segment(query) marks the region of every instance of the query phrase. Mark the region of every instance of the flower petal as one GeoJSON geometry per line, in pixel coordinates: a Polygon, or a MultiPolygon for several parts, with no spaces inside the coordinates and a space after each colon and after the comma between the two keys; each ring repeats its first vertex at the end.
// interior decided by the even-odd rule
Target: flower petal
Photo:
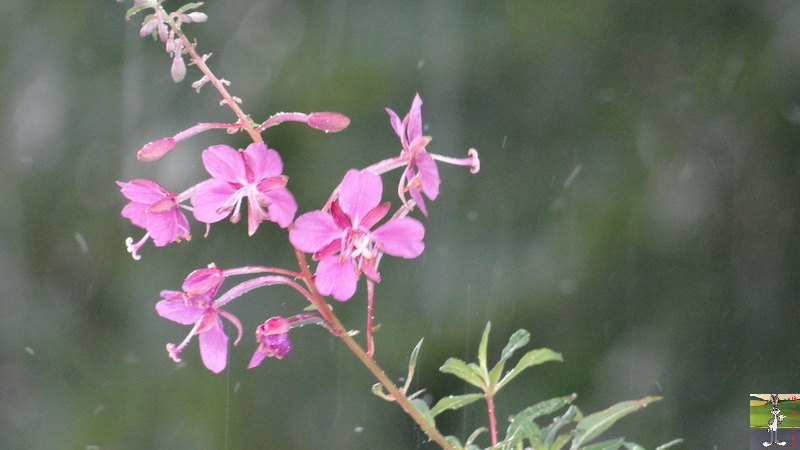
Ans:
{"type": "Polygon", "coordinates": [[[281,174],[283,170],[283,165],[280,156],[275,150],[267,148],[266,144],[260,143],[251,143],[242,154],[246,165],[252,172],[252,180],[249,182],[258,182],[266,178],[277,176],[281,174]]]}
{"type": "Polygon", "coordinates": [[[226,367],[228,338],[224,331],[221,320],[217,315],[214,325],[205,332],[200,335],[199,340],[200,352],[204,365],[213,372],[218,373],[226,367]]]}
{"type": "Polygon", "coordinates": [[[306,213],[297,218],[294,228],[290,231],[289,236],[290,241],[294,247],[302,251],[311,253],[319,251],[331,242],[341,236],[341,231],[334,221],[330,214],[318,210],[306,213]]]}
{"type": "Polygon", "coordinates": [[[417,93],[413,99],[411,108],[408,115],[407,132],[407,138],[409,144],[422,135],[422,127],[421,110],[422,100],[418,93],[417,93]]]}
{"type": "Polygon", "coordinates": [[[206,223],[214,223],[219,221],[228,216],[232,210],[219,210],[233,196],[237,194],[237,189],[228,182],[220,181],[213,179],[209,179],[198,186],[197,190],[190,200],[194,208],[193,213],[197,220],[206,223]]]}
{"type": "Polygon", "coordinates": [[[423,151],[416,155],[416,164],[422,186],[422,190],[429,199],[435,200],[439,193],[440,179],[435,161],[427,152],[423,151]]]}
{"type": "Polygon", "coordinates": [[[216,145],[210,147],[202,152],[202,158],[205,168],[213,178],[230,183],[247,184],[245,164],[241,154],[236,150],[226,145],[216,145]]]}
{"type": "Polygon", "coordinates": [[[277,188],[263,194],[267,201],[269,202],[268,209],[270,220],[278,224],[280,227],[285,228],[291,224],[297,211],[298,206],[293,196],[289,190],[285,188],[277,188]]]}
{"type": "Polygon", "coordinates": [[[355,169],[351,169],[346,174],[340,186],[339,197],[340,205],[342,209],[352,220],[353,226],[357,226],[362,218],[380,203],[382,192],[382,182],[380,176],[367,171],[359,171],[355,169]]]}
{"type": "Polygon", "coordinates": [[[189,305],[181,298],[176,299],[162,300],[156,303],[156,309],[159,315],[170,320],[174,321],[183,325],[190,325],[195,323],[203,317],[204,310],[195,306],[189,305]]]}
{"type": "Polygon", "coordinates": [[[418,220],[408,217],[391,219],[372,232],[372,240],[379,244],[383,251],[389,255],[402,257],[407,259],[416,257],[420,255],[424,249],[424,244],[422,240],[424,236],[424,226],[418,220]]]}
{"type": "Polygon", "coordinates": [[[316,273],[316,284],[320,293],[324,295],[332,295],[337,301],[345,301],[351,298],[354,294],[356,290],[357,280],[357,275],[352,262],[348,259],[340,262],[339,256],[334,255],[323,259],[318,265],[316,273]]]}

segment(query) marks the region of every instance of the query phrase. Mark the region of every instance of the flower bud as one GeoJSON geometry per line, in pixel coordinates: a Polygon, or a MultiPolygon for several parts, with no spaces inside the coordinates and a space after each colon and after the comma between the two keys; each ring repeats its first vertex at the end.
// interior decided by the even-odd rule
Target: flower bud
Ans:
{"type": "Polygon", "coordinates": [[[202,22],[206,22],[208,18],[208,17],[205,13],[199,12],[193,12],[186,15],[189,19],[187,22],[191,22],[195,23],[202,22]]]}
{"type": "Polygon", "coordinates": [[[171,150],[175,147],[176,143],[175,138],[170,137],[147,143],[142,149],[137,152],[137,158],[143,162],[154,162],[159,160],[171,150]]]}
{"type": "Polygon", "coordinates": [[[171,73],[173,80],[177,83],[181,82],[184,78],[186,74],[186,66],[179,50],[176,49],[175,54],[171,68],[171,73]]]}
{"type": "Polygon", "coordinates": [[[313,128],[327,132],[337,132],[346,128],[350,122],[349,118],[341,114],[333,112],[319,112],[315,113],[308,114],[307,124],[313,128]]]}

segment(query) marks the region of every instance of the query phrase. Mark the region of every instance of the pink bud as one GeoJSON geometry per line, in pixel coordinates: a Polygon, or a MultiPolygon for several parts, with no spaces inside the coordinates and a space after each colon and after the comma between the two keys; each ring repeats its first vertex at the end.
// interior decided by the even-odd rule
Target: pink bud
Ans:
{"type": "Polygon", "coordinates": [[[175,147],[176,143],[175,138],[170,137],[147,143],[142,149],[138,151],[137,156],[138,159],[143,162],[154,162],[159,160],[171,150],[175,147]]]}
{"type": "Polygon", "coordinates": [[[195,22],[193,23],[202,22],[206,22],[208,17],[207,15],[201,12],[193,12],[186,15],[189,19],[190,20],[186,22],[195,22]]]}
{"type": "Polygon", "coordinates": [[[337,132],[346,128],[350,122],[349,118],[341,114],[333,112],[318,112],[309,114],[307,122],[310,127],[327,132],[337,132]]]}
{"type": "Polygon", "coordinates": [[[176,49],[175,54],[171,68],[171,74],[173,79],[175,83],[181,82],[184,78],[186,74],[186,67],[179,49],[176,49]]]}

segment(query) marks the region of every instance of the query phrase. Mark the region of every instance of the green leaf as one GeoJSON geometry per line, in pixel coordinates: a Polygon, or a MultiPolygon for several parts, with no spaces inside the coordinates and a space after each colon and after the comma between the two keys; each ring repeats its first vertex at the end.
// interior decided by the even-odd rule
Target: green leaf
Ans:
{"type": "Polygon", "coordinates": [[[573,394],[569,396],[559,397],[540,402],[532,406],[527,408],[516,415],[516,416],[520,416],[532,421],[539,417],[550,414],[573,402],[577,396],[577,394],[573,394]]]}
{"type": "Polygon", "coordinates": [[[477,387],[485,390],[485,383],[479,367],[473,363],[469,364],[464,363],[462,360],[450,357],[439,370],[444,373],[449,373],[454,375],[477,387]]]}
{"type": "Polygon", "coordinates": [[[468,447],[472,446],[475,439],[481,434],[488,431],[489,430],[485,427],[481,427],[477,429],[470,435],[465,443],[465,446],[468,447]]]}
{"type": "Polygon", "coordinates": [[[423,400],[419,399],[412,399],[411,402],[421,414],[429,423],[435,427],[435,421],[433,417],[430,413],[430,410],[427,404],[423,400]]]}
{"type": "Polygon", "coordinates": [[[504,361],[511,357],[516,350],[526,345],[529,341],[530,333],[523,329],[519,329],[509,339],[509,341],[506,346],[503,350],[501,354],[501,361],[504,361]]]}
{"type": "Polygon", "coordinates": [[[631,450],[647,450],[642,446],[636,443],[630,442],[623,442],[623,445],[626,449],[631,450]]]}
{"type": "Polygon", "coordinates": [[[532,350],[525,354],[520,360],[514,368],[507,372],[503,378],[497,385],[496,390],[500,389],[512,379],[518,375],[525,369],[531,366],[554,360],[563,361],[561,354],[547,348],[541,348],[543,349],[532,350]]]}
{"type": "Polygon", "coordinates": [[[446,410],[452,410],[460,408],[485,397],[483,394],[466,394],[464,395],[448,396],[440,399],[433,408],[430,409],[431,416],[433,417],[446,410]]]}
{"type": "Polygon", "coordinates": [[[556,439],[558,431],[565,426],[570,424],[577,415],[578,415],[579,411],[576,406],[571,405],[564,414],[554,419],[552,424],[542,430],[545,437],[544,444],[552,444],[556,439]]]}
{"type": "Polygon", "coordinates": [[[498,384],[503,371],[505,366],[505,360],[500,360],[488,374],[488,386],[492,392],[497,392],[499,389],[498,384]]]}
{"type": "Polygon", "coordinates": [[[453,436],[446,436],[445,439],[452,447],[455,450],[463,450],[464,448],[460,441],[457,437],[453,436]]]}
{"type": "Polygon", "coordinates": [[[618,450],[623,444],[624,438],[619,438],[617,439],[609,440],[598,443],[593,444],[582,448],[582,450],[618,450]]]}
{"type": "Polygon", "coordinates": [[[676,439],[674,440],[669,442],[661,445],[656,448],[655,450],[663,450],[678,444],[683,443],[683,439],[676,439]]]}
{"type": "Polygon", "coordinates": [[[372,393],[381,398],[388,401],[394,401],[394,398],[389,394],[384,392],[382,383],[375,383],[372,387],[372,393]]]}
{"type": "Polygon", "coordinates": [[[196,3],[188,3],[176,10],[177,13],[185,13],[185,12],[190,10],[195,9],[203,5],[203,3],[202,2],[198,2],[196,3]]]}
{"type": "Polygon", "coordinates": [[[560,450],[569,440],[574,432],[572,430],[571,432],[563,435],[558,436],[558,438],[550,445],[551,450],[560,450]]]}
{"type": "Polygon", "coordinates": [[[409,364],[408,371],[406,379],[404,386],[401,390],[405,393],[407,392],[413,378],[415,370],[417,363],[418,355],[422,344],[424,339],[423,337],[413,349],[409,360],[409,364]]]}
{"type": "Polygon", "coordinates": [[[541,430],[534,421],[520,415],[516,415],[509,419],[510,423],[506,435],[506,440],[511,441],[515,441],[521,439],[527,439],[533,443],[533,440],[541,441],[542,434],[541,430]]]}
{"type": "Polygon", "coordinates": [[[479,350],[478,354],[479,364],[482,372],[488,375],[487,356],[488,337],[491,327],[491,322],[487,322],[487,324],[483,333],[479,346],[479,350]]]}
{"type": "Polygon", "coordinates": [[[649,396],[639,400],[621,402],[602,411],[588,415],[577,424],[576,433],[572,446],[573,450],[587,443],[599,435],[610,427],[617,421],[623,417],[646,406],[655,401],[661,400],[661,397],[649,396]]]}
{"type": "Polygon", "coordinates": [[[125,19],[128,20],[135,14],[142,10],[148,8],[144,6],[134,6],[129,9],[126,14],[125,19]]]}

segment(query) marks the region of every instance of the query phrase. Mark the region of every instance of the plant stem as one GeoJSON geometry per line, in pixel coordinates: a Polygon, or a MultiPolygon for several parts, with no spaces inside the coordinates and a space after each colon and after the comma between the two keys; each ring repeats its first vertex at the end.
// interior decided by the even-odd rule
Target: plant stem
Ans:
{"type": "Polygon", "coordinates": [[[487,405],[487,410],[489,418],[490,424],[490,431],[492,443],[493,447],[497,445],[497,430],[495,409],[494,405],[493,398],[494,393],[487,393],[486,397],[487,405]]]}
{"type": "Polygon", "coordinates": [[[398,388],[388,377],[373,358],[367,354],[361,346],[348,333],[322,296],[317,290],[307,262],[306,256],[302,251],[295,249],[295,252],[304,282],[309,291],[316,300],[316,304],[320,313],[330,324],[334,334],[339,336],[350,349],[376,378],[406,413],[420,426],[430,439],[434,441],[444,449],[452,449],[452,447],[434,425],[426,420],[403,391],[398,388]]]}
{"type": "Polygon", "coordinates": [[[180,39],[182,44],[190,56],[192,61],[203,73],[223,97],[225,103],[229,106],[239,119],[243,128],[247,131],[254,143],[264,143],[260,134],[256,132],[249,119],[239,106],[236,100],[227,90],[222,82],[214,74],[206,64],[204,58],[197,53],[195,47],[182,31],[178,25],[160,5],[159,8],[172,29],[180,39]]]}

